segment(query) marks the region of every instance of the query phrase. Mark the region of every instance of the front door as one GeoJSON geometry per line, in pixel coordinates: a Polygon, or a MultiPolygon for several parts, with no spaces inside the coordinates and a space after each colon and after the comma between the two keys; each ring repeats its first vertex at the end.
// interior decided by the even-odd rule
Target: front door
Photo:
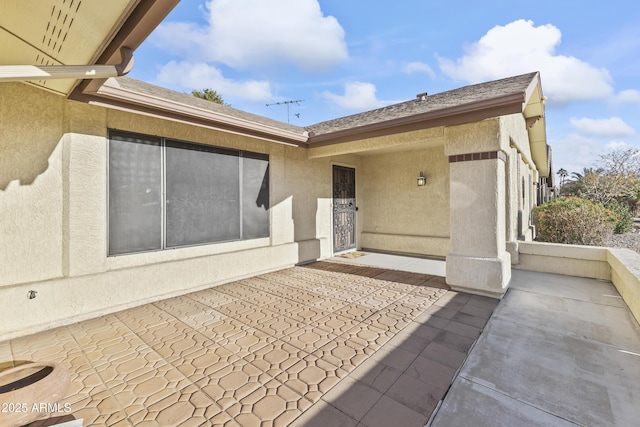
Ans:
{"type": "Polygon", "coordinates": [[[351,249],[356,248],[356,221],[355,176],[355,169],[341,166],[333,166],[333,195],[334,253],[351,249]]]}

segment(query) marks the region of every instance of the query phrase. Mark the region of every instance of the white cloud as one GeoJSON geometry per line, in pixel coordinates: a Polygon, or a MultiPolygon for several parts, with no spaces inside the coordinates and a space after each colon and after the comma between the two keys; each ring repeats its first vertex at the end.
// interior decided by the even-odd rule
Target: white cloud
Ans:
{"type": "Polygon", "coordinates": [[[605,151],[608,151],[622,149],[630,148],[634,147],[633,145],[623,141],[610,141],[605,147],[605,151]]]}
{"type": "Polygon", "coordinates": [[[570,123],[572,127],[582,134],[609,137],[630,136],[636,133],[634,129],[617,116],[607,119],[575,118],[570,118],[570,123]]]}
{"type": "Polygon", "coordinates": [[[262,101],[274,99],[269,81],[248,80],[240,82],[225,78],[220,70],[203,62],[192,63],[171,61],[161,68],[156,78],[159,83],[167,85],[178,85],[185,88],[196,89],[210,88],[215,90],[223,96],[233,96],[255,101],[262,101]]]}
{"type": "Polygon", "coordinates": [[[317,0],[209,0],[204,9],[208,25],[201,26],[191,23],[177,22],[162,24],[155,32],[152,40],[159,47],[176,54],[207,62],[219,62],[238,69],[286,64],[292,64],[302,69],[312,71],[325,70],[348,58],[348,52],[344,37],[345,33],[338,21],[333,16],[324,16],[317,0]]]}
{"type": "Polygon", "coordinates": [[[473,43],[465,48],[465,55],[455,60],[438,57],[439,65],[443,73],[452,78],[474,83],[537,71],[541,72],[542,84],[545,94],[551,101],[564,102],[579,100],[608,98],[613,92],[610,73],[605,69],[595,67],[575,57],[556,54],[556,49],[561,41],[561,33],[558,28],[550,24],[535,27],[532,21],[518,20],[503,26],[496,26],[490,30],[478,41],[473,43]]]}
{"type": "Polygon", "coordinates": [[[604,152],[603,143],[597,140],[573,133],[565,136],[561,140],[550,141],[553,149],[553,163],[556,173],[558,169],[563,168],[570,172],[582,172],[583,168],[594,163],[598,156],[604,152]]]}
{"type": "Polygon", "coordinates": [[[432,79],[436,77],[436,75],[432,68],[428,64],[420,62],[412,62],[407,64],[403,68],[403,72],[407,74],[417,73],[421,73],[429,75],[432,79]]]}
{"type": "Polygon", "coordinates": [[[378,108],[379,108],[387,104],[383,101],[381,101],[376,98],[376,89],[375,84],[363,82],[349,82],[345,84],[345,90],[344,95],[339,95],[326,91],[320,95],[342,108],[361,111],[378,108]]]}
{"type": "Polygon", "coordinates": [[[627,90],[623,90],[613,97],[612,99],[614,103],[624,104],[625,103],[640,103],[640,91],[631,89],[627,90]]]}

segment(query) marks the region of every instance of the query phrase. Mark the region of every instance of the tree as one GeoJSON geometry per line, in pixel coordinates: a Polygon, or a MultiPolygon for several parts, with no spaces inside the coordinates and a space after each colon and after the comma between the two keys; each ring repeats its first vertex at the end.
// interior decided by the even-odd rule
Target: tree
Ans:
{"type": "Polygon", "coordinates": [[[228,106],[230,105],[226,103],[218,92],[210,88],[206,88],[201,90],[192,90],[191,95],[198,98],[202,99],[222,105],[228,106]]]}
{"type": "Polygon", "coordinates": [[[614,201],[620,202],[631,208],[640,200],[640,150],[635,148],[628,149],[615,149],[599,156],[596,168],[584,168],[582,173],[572,172],[571,179],[562,187],[562,195],[571,195],[586,198],[606,205],[614,201]]]}
{"type": "Polygon", "coordinates": [[[569,179],[565,180],[560,190],[560,196],[570,196],[581,197],[584,191],[584,176],[593,173],[593,168],[583,168],[582,173],[576,172],[571,172],[569,179]]]}
{"type": "Polygon", "coordinates": [[[560,177],[561,178],[560,187],[562,188],[564,184],[565,180],[568,175],[568,173],[566,169],[562,168],[560,169],[559,169],[557,173],[560,177]]]}
{"type": "Polygon", "coordinates": [[[600,155],[598,160],[599,166],[609,173],[613,173],[621,175],[631,175],[640,176],[640,149],[636,148],[629,148],[627,149],[613,149],[602,155],[600,155]]]}
{"type": "Polygon", "coordinates": [[[614,200],[627,205],[630,208],[638,202],[640,194],[640,149],[634,148],[626,149],[613,149],[604,154],[599,156],[598,163],[601,172],[598,180],[594,182],[599,198],[593,198],[604,204],[607,204],[614,200]]]}

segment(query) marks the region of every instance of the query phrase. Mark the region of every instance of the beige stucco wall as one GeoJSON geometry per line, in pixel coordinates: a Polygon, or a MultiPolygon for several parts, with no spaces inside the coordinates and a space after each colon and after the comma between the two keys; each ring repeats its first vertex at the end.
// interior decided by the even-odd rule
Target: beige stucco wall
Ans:
{"type": "MultiPolygon", "coordinates": [[[[450,164],[451,236],[451,250],[446,259],[446,282],[454,289],[500,298],[506,290],[511,276],[509,253],[505,251],[506,221],[506,179],[507,169],[503,159],[489,159],[458,161],[450,164]]],[[[497,151],[505,153],[499,119],[490,119],[479,122],[449,127],[445,131],[445,154],[448,156],[497,151]]]]}
{"type": "Polygon", "coordinates": [[[599,279],[610,280],[611,272],[607,257],[607,248],[600,247],[534,242],[518,242],[517,247],[519,254],[518,264],[512,266],[513,268],[527,270],[599,279]]]}
{"type": "Polygon", "coordinates": [[[513,147],[521,154],[523,161],[530,165],[531,169],[536,167],[532,160],[528,133],[525,120],[522,114],[511,114],[513,115],[502,116],[499,118],[500,138],[500,147],[505,150],[509,147],[513,147]]]}
{"type": "Polygon", "coordinates": [[[510,262],[510,254],[506,252],[505,231],[505,163],[497,158],[473,161],[457,162],[450,164],[451,180],[451,222],[452,226],[451,251],[446,260],[446,280],[452,289],[500,298],[506,290],[511,277],[510,262]]]}
{"type": "Polygon", "coordinates": [[[501,138],[501,134],[500,119],[489,119],[478,122],[459,125],[451,126],[445,128],[445,154],[449,156],[465,154],[486,152],[506,149],[504,138],[501,138]]]}
{"type": "Polygon", "coordinates": [[[530,213],[535,203],[535,186],[537,175],[531,154],[526,122],[520,113],[467,124],[447,127],[445,131],[445,152],[448,156],[497,151],[504,154],[504,160],[476,160],[456,162],[451,165],[451,217],[452,225],[451,252],[447,259],[447,281],[453,288],[500,297],[506,290],[510,277],[510,263],[517,263],[520,255],[516,247],[519,240],[532,240],[534,233],[530,213]]]}
{"type": "MultiPolygon", "coordinates": [[[[535,186],[538,176],[531,156],[531,152],[525,120],[522,114],[514,114],[492,119],[488,119],[481,122],[448,127],[446,129],[446,155],[466,154],[493,151],[502,151],[507,157],[505,164],[505,238],[508,243],[519,239],[530,240],[534,237],[534,229],[530,219],[530,210],[535,204],[536,191],[535,186]],[[522,186],[524,181],[524,192],[522,186]]],[[[511,254],[517,256],[516,252],[511,254]]]]}
{"type": "MultiPolygon", "coordinates": [[[[530,241],[534,236],[534,230],[530,215],[531,210],[535,205],[536,189],[535,184],[538,178],[535,164],[532,159],[530,144],[525,120],[521,113],[499,117],[500,133],[500,145],[507,155],[507,223],[506,238],[509,243],[518,240],[530,241]]],[[[512,260],[517,259],[517,254],[512,251],[512,260]]]]}
{"type": "MultiPolygon", "coordinates": [[[[356,204],[361,197],[361,159],[355,155],[337,155],[316,159],[308,159],[306,150],[289,147],[285,147],[283,184],[282,188],[292,197],[291,206],[294,229],[294,240],[298,243],[299,253],[299,262],[325,258],[333,254],[333,206],[332,202],[333,192],[333,166],[338,165],[355,169],[356,177],[356,204]]],[[[361,214],[359,211],[356,215],[356,244],[359,248],[359,236],[362,225],[361,214]]]]}
{"type": "Polygon", "coordinates": [[[518,166],[520,161],[517,148],[510,146],[506,153],[507,157],[505,164],[505,195],[506,199],[505,206],[506,217],[505,230],[505,238],[507,242],[512,242],[517,240],[519,235],[518,229],[517,216],[519,202],[518,171],[518,166]]]}
{"type": "Polygon", "coordinates": [[[449,165],[443,146],[431,148],[374,155],[363,156],[361,177],[363,198],[359,208],[363,218],[362,241],[363,248],[443,257],[449,253],[449,165]],[[418,187],[416,179],[421,171],[425,174],[428,183],[423,187],[418,187]]]}
{"type": "Polygon", "coordinates": [[[640,321],[640,254],[629,249],[585,246],[535,242],[519,242],[516,248],[519,252],[519,263],[512,268],[534,271],[605,280],[611,280],[637,321],[640,321]]]}
{"type": "Polygon", "coordinates": [[[309,160],[303,149],[151,117],[79,103],[18,83],[0,84],[0,286],[0,340],[25,334],[197,289],[331,255],[331,162],[354,160],[347,156],[309,160]],[[107,128],[112,128],[270,154],[271,237],[112,257],[107,257],[107,128]],[[28,290],[38,291],[36,299],[27,299],[28,290]]]}
{"type": "Polygon", "coordinates": [[[331,158],[332,163],[356,168],[356,200],[359,210],[357,215],[358,235],[358,248],[429,256],[444,257],[449,251],[449,180],[448,159],[444,154],[445,126],[427,129],[411,130],[383,136],[364,136],[359,140],[310,148],[306,151],[309,159],[331,158]],[[416,179],[420,171],[424,172],[428,180],[426,188],[417,188],[416,179]]]}
{"type": "Polygon", "coordinates": [[[62,165],[63,159],[62,146],[64,135],[63,98],[53,96],[41,96],[41,91],[23,85],[3,83],[0,87],[0,286],[33,281],[62,276],[62,215],[62,165]]]}
{"type": "Polygon", "coordinates": [[[613,248],[608,248],[607,259],[611,269],[611,280],[634,316],[636,321],[640,322],[640,254],[629,249],[613,248]]]}
{"type": "MultiPolygon", "coordinates": [[[[448,156],[496,151],[503,154],[505,160],[477,160],[458,162],[451,164],[451,216],[452,226],[451,253],[447,258],[447,282],[454,288],[499,297],[506,291],[510,277],[510,264],[519,262],[522,255],[518,250],[518,242],[532,240],[535,232],[531,218],[531,209],[535,206],[537,171],[532,159],[526,123],[522,114],[514,114],[467,124],[448,127],[445,131],[445,152],[448,156]]],[[[524,264],[536,255],[525,255],[524,264]]]]}

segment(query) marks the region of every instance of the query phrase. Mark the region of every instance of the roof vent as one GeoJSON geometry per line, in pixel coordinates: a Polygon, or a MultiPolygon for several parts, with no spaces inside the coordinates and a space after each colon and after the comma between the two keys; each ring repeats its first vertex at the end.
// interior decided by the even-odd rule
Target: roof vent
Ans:
{"type": "Polygon", "coordinates": [[[416,96],[417,100],[422,101],[427,99],[428,93],[426,92],[422,93],[421,93],[416,96]]]}

